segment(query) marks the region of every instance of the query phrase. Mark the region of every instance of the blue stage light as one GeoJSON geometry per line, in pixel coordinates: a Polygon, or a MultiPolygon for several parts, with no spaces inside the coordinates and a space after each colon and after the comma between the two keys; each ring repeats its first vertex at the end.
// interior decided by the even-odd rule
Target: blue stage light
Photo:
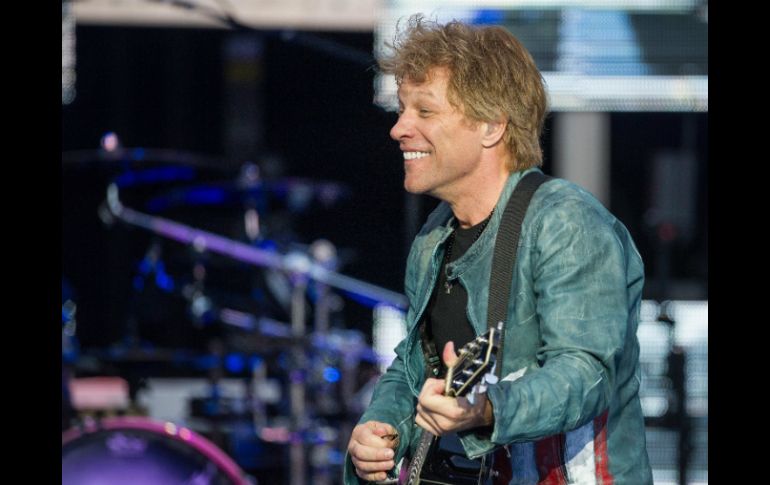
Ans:
{"type": "Polygon", "coordinates": [[[326,381],[333,383],[339,381],[341,375],[338,369],[331,367],[326,367],[323,372],[323,376],[326,381]]]}

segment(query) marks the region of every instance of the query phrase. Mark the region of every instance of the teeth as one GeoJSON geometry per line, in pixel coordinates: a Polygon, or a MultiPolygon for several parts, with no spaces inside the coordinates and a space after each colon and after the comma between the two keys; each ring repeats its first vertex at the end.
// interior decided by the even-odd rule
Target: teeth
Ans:
{"type": "Polygon", "coordinates": [[[412,160],[424,157],[429,155],[429,152],[419,152],[413,151],[411,152],[403,152],[404,159],[408,160],[412,160]]]}

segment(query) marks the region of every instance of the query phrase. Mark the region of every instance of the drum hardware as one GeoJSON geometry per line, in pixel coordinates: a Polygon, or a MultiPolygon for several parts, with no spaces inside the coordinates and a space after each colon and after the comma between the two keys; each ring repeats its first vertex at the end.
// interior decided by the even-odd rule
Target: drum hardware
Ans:
{"type": "Polygon", "coordinates": [[[205,294],[205,283],[207,274],[205,248],[194,242],[192,246],[193,257],[192,282],[185,286],[183,290],[183,294],[190,304],[189,311],[193,323],[198,326],[202,327],[215,322],[215,315],[211,298],[205,294]]]}
{"type": "MultiPolygon", "coordinates": [[[[341,464],[341,446],[334,448],[334,442],[319,441],[307,430],[320,428],[312,415],[319,410],[324,412],[339,411],[343,418],[360,408],[354,372],[362,362],[379,363],[379,358],[366,344],[362,334],[344,333],[330,327],[330,313],[339,309],[339,295],[332,290],[371,304],[382,302],[405,310],[407,304],[403,295],[337,273],[337,250],[329,241],[317,240],[305,251],[280,252],[255,245],[260,239],[263,229],[259,215],[259,197],[264,195],[266,184],[254,179],[235,187],[223,185],[213,187],[229,196],[237,193],[249,200],[244,216],[243,226],[250,245],[166,218],[137,211],[124,205],[120,197],[121,184],[109,184],[105,206],[112,218],[191,247],[194,255],[193,282],[182,288],[195,320],[204,323],[215,321],[246,332],[242,344],[246,349],[259,354],[268,347],[281,349],[287,359],[289,421],[284,427],[287,434],[282,437],[280,427],[270,426],[263,404],[252,395],[240,402],[211,398],[190,403],[199,408],[192,414],[207,415],[220,423],[242,427],[252,413],[251,426],[262,440],[288,446],[290,483],[302,485],[308,480],[308,468],[313,470],[312,483],[326,483],[329,467],[341,464]],[[282,276],[287,284],[290,322],[286,323],[219,305],[205,290],[206,268],[203,263],[209,254],[218,254],[282,276]],[[307,408],[308,397],[317,392],[328,400],[333,395],[323,391],[335,387],[340,389],[339,401],[323,404],[320,399],[313,399],[313,407],[307,408]],[[308,332],[308,295],[314,306],[312,317],[315,332],[308,332]]],[[[219,369],[210,375],[213,385],[222,374],[221,360],[225,354],[213,354],[219,369]]],[[[259,388],[258,372],[252,368],[252,386],[259,388]]],[[[166,195],[166,202],[178,200],[183,191],[166,195]]],[[[292,189],[298,201],[302,199],[302,190],[296,188],[292,189]]],[[[160,208],[162,200],[155,198],[155,206],[160,208]]],[[[351,425],[343,423],[341,429],[349,429],[351,425]]],[[[333,441],[340,437],[336,431],[333,441]]]]}
{"type": "MultiPolygon", "coordinates": [[[[328,285],[320,282],[315,285],[315,312],[314,325],[315,331],[322,335],[326,333],[329,328],[329,314],[331,310],[331,296],[328,285]]],[[[331,242],[325,239],[319,239],[311,244],[309,251],[315,263],[331,271],[335,271],[338,264],[336,248],[331,242]]]]}
{"type": "Polygon", "coordinates": [[[267,366],[263,359],[255,359],[251,365],[251,380],[247,389],[247,397],[250,401],[252,423],[255,429],[265,425],[267,417],[267,410],[268,394],[264,391],[268,389],[267,384],[267,366]]]}
{"type": "MultiPolygon", "coordinates": [[[[276,344],[290,356],[287,371],[293,378],[289,380],[306,395],[307,385],[318,376],[308,376],[306,353],[316,338],[308,334],[304,326],[298,329],[296,322],[306,322],[309,317],[324,322],[316,325],[329,328],[328,309],[335,309],[334,298],[340,299],[309,276],[313,266],[304,265],[309,258],[299,252],[284,256],[286,263],[264,268],[281,277],[290,291],[286,307],[291,309],[291,323],[285,324],[260,317],[250,316],[247,320],[262,332],[261,339],[267,337],[271,345],[276,344]],[[306,293],[319,291],[324,294],[320,299],[315,295],[313,302],[322,307],[325,301],[327,310],[316,308],[314,317],[308,315],[307,300],[300,309],[298,299],[306,300],[306,293]],[[297,318],[297,308],[302,315],[297,318]]],[[[289,210],[294,212],[310,208],[312,202],[331,203],[339,198],[339,187],[325,186],[296,179],[287,179],[282,181],[244,184],[236,188],[225,184],[214,188],[236,200],[256,200],[253,206],[245,209],[243,224],[250,243],[259,243],[264,229],[260,215],[259,197],[270,195],[273,200],[283,197],[289,210]]],[[[155,286],[182,294],[189,304],[190,314],[197,323],[203,325],[227,314],[232,318],[234,310],[228,314],[226,308],[220,310],[216,300],[206,288],[208,282],[206,268],[202,262],[193,267],[193,282],[187,286],[178,284],[170,278],[171,271],[164,271],[160,254],[160,246],[155,240],[148,251],[149,271],[141,274],[149,284],[154,277],[155,286]],[[158,281],[162,272],[166,276],[160,280],[172,283],[164,288],[158,281]]],[[[180,349],[159,349],[140,340],[140,332],[135,332],[127,346],[112,348],[105,352],[107,362],[139,366],[143,369],[158,362],[165,368],[168,364],[212,371],[211,380],[216,380],[215,374],[222,371],[225,354],[208,355],[192,354],[180,349]]],[[[265,428],[267,415],[258,399],[247,399],[241,402],[232,402],[232,411],[239,413],[241,404],[252,406],[253,429],[265,428]]],[[[138,185],[142,183],[160,185],[168,181],[183,179],[186,175],[180,171],[154,170],[145,178],[134,178],[138,185]]],[[[145,156],[139,151],[131,152],[118,146],[103,157],[103,161],[130,162],[142,162],[145,156]]],[[[304,395],[299,399],[295,398],[294,415],[301,416],[289,428],[296,430],[312,428],[304,395]]],[[[211,253],[211,240],[204,238],[191,239],[188,243],[194,254],[204,260],[211,253]]],[[[164,199],[162,194],[154,199],[155,209],[170,208],[180,200],[175,194],[191,194],[187,191],[179,191],[164,199]]],[[[123,220],[112,211],[113,206],[104,203],[102,214],[114,222],[123,220]]],[[[131,177],[123,177],[114,184],[122,190],[131,186],[131,177]]],[[[305,448],[318,455],[315,442],[305,443],[305,448]]],[[[262,255],[275,252],[264,248],[262,255]]],[[[315,263],[322,267],[321,258],[316,258],[315,263]]],[[[213,410],[212,414],[223,413],[221,409],[213,410]]],[[[318,352],[333,352],[328,348],[318,352]]],[[[327,346],[326,341],[318,341],[327,346]]]]}
{"type": "MultiPolygon", "coordinates": [[[[170,166],[136,168],[128,167],[112,181],[123,190],[132,188],[131,196],[142,196],[141,208],[146,212],[157,214],[180,208],[207,207],[241,208],[252,215],[271,214],[287,211],[292,214],[304,213],[318,207],[328,208],[348,197],[351,191],[343,184],[333,181],[321,181],[295,177],[263,179],[250,173],[259,169],[242,168],[236,179],[217,177],[213,180],[195,182],[199,172],[189,167],[170,166]],[[161,184],[178,183],[175,187],[163,189],[161,184]],[[179,182],[188,184],[179,186],[179,182]]],[[[250,221],[244,217],[247,240],[254,242],[263,236],[259,223],[259,218],[250,221]]]]}
{"type": "MultiPolygon", "coordinates": [[[[294,430],[305,429],[308,424],[308,417],[306,411],[306,379],[305,370],[307,366],[304,348],[297,340],[303,338],[305,334],[306,306],[305,297],[308,279],[306,271],[301,271],[303,264],[310,262],[305,259],[298,259],[293,266],[300,271],[289,272],[292,283],[291,312],[291,334],[294,340],[290,353],[291,357],[291,364],[289,374],[289,390],[291,425],[294,430]]],[[[304,485],[306,467],[304,442],[298,439],[289,440],[290,472],[291,484],[304,485]]]]}
{"type": "Polygon", "coordinates": [[[221,158],[206,156],[187,151],[171,149],[164,149],[141,147],[125,147],[118,144],[103,145],[100,149],[71,150],[62,152],[61,162],[66,166],[70,166],[94,164],[115,166],[119,168],[129,165],[146,166],[151,162],[158,162],[175,166],[192,167],[215,170],[221,172],[224,165],[221,158]]]}
{"type": "Polygon", "coordinates": [[[80,485],[86,483],[109,483],[113,485],[125,485],[141,483],[145,485],[166,485],[170,483],[193,483],[203,485],[255,485],[256,481],[244,473],[233,460],[209,440],[189,429],[170,422],[160,422],[141,417],[119,417],[121,418],[88,419],[62,433],[62,485],[80,485]]]}
{"type": "MultiPolygon", "coordinates": [[[[76,413],[71,397],[70,386],[73,376],[73,368],[79,357],[79,346],[76,335],[77,325],[75,316],[77,307],[73,300],[67,299],[62,305],[62,336],[61,347],[62,351],[61,384],[62,408],[62,431],[71,425],[76,413]]],[[[65,293],[65,286],[63,281],[63,296],[65,293]]]]}
{"type": "Polygon", "coordinates": [[[196,244],[199,248],[259,267],[275,269],[291,274],[303,274],[315,281],[319,281],[344,292],[359,296],[375,302],[387,303],[398,308],[406,310],[408,303],[404,295],[329,270],[309,260],[308,256],[295,253],[285,255],[262,249],[164,218],[143,213],[123,205],[117,184],[111,183],[107,189],[106,205],[114,217],[130,225],[140,227],[172,240],[187,244],[196,244]]]}
{"type": "MultiPolygon", "coordinates": [[[[321,452],[315,450],[316,444],[276,440],[273,432],[273,448],[267,449],[264,444],[248,442],[243,431],[236,431],[239,422],[249,421],[248,410],[252,409],[251,431],[265,427],[264,423],[270,420],[266,407],[270,406],[273,413],[288,411],[290,406],[276,407],[278,396],[266,396],[258,370],[266,371],[268,362],[278,366],[277,370],[293,377],[293,382],[303,384],[308,398],[314,403],[310,413],[329,413],[330,419],[345,419],[340,415],[331,415],[330,408],[342,413],[346,406],[323,406],[319,397],[324,395],[323,385],[335,392],[345,378],[345,362],[350,363],[349,372],[354,377],[355,361],[364,361],[376,365],[377,359],[372,350],[367,347],[363,334],[357,331],[332,329],[324,336],[314,331],[300,338],[292,338],[290,324],[226,308],[218,309],[214,306],[215,311],[244,335],[271,348],[274,358],[269,354],[253,353],[252,343],[237,334],[227,334],[240,344],[242,352],[233,352],[234,345],[227,343],[218,350],[212,347],[206,354],[178,349],[165,349],[148,346],[112,347],[99,353],[90,352],[85,357],[95,357],[112,367],[126,369],[129,374],[140,373],[146,375],[149,369],[156,368],[165,372],[173,368],[209,372],[215,369],[224,369],[232,377],[233,371],[226,363],[238,360],[245,364],[239,367],[252,370],[252,380],[243,379],[243,385],[262,390],[252,393],[263,401],[244,399],[231,399],[221,393],[217,399],[208,399],[204,408],[204,398],[192,403],[193,416],[207,420],[206,426],[190,425],[199,432],[206,430],[208,438],[221,447],[235,439],[233,433],[239,434],[238,442],[240,447],[256,447],[266,453],[274,453],[279,445],[289,448],[293,442],[296,448],[302,448],[306,455],[304,465],[314,478],[308,483],[324,483],[315,475],[329,472],[316,469],[309,457],[321,452]],[[295,345],[303,350],[307,358],[304,368],[296,366],[289,357],[291,349],[295,345]],[[287,357],[282,365],[280,357],[287,357]],[[212,424],[219,429],[211,429],[212,424]]],[[[305,427],[312,429],[317,426],[311,418],[305,427]]],[[[256,465],[268,467],[272,464],[257,460],[256,465]]],[[[240,453],[238,463],[244,465],[246,457],[240,453]]],[[[336,466],[334,459],[328,459],[328,467],[336,466]]],[[[327,444],[330,453],[334,453],[334,444],[327,444]]],[[[287,452],[286,469],[290,469],[287,452]]],[[[286,428],[299,429],[286,423],[286,428]]],[[[215,395],[211,387],[208,395],[215,395]]],[[[268,473],[264,468],[258,473],[268,473]]],[[[334,399],[329,392],[327,399],[334,399]]],[[[210,374],[209,378],[212,382],[215,378],[210,374]]],[[[265,436],[270,438],[268,429],[265,436]]]]}

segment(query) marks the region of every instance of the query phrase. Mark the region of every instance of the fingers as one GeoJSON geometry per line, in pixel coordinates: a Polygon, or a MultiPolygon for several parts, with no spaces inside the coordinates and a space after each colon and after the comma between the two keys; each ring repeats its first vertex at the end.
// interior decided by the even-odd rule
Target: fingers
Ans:
{"type": "Polygon", "coordinates": [[[445,385],[445,381],[441,379],[427,378],[419,395],[418,400],[423,398],[423,396],[443,396],[445,385]]]}
{"type": "Polygon", "coordinates": [[[455,352],[454,344],[452,340],[446,343],[442,353],[442,359],[444,363],[447,367],[451,367],[459,358],[455,352]]]}
{"type": "Polygon", "coordinates": [[[443,380],[428,378],[425,383],[418,397],[418,413],[422,410],[423,412],[428,413],[438,414],[450,419],[453,419],[457,417],[456,409],[457,403],[455,398],[445,396],[443,392],[445,385],[445,381],[443,380]]]}
{"type": "Polygon", "coordinates": [[[443,380],[429,378],[427,379],[419,396],[416,411],[415,423],[422,428],[431,433],[437,436],[444,434],[452,424],[450,420],[446,419],[452,417],[452,409],[457,406],[455,399],[443,395],[444,384],[443,380]]]}
{"type": "Polygon", "coordinates": [[[351,434],[348,450],[357,475],[364,480],[377,481],[386,479],[386,472],[395,466],[394,458],[395,454],[391,447],[395,445],[394,441],[382,437],[388,434],[395,434],[396,430],[391,426],[384,423],[371,421],[356,426],[351,434]]]}
{"type": "Polygon", "coordinates": [[[415,422],[420,427],[433,434],[438,436],[491,423],[491,412],[489,419],[485,413],[487,399],[485,395],[479,395],[475,404],[471,405],[465,397],[455,398],[444,396],[442,392],[444,381],[436,379],[427,379],[418,398],[417,411],[415,422]]]}
{"type": "MultiPolygon", "coordinates": [[[[389,424],[375,421],[370,421],[364,424],[370,426],[373,434],[381,438],[389,436],[397,436],[397,430],[390,425],[389,424]]],[[[388,441],[387,439],[383,441],[388,441]]]]}
{"type": "Polygon", "coordinates": [[[453,403],[447,402],[445,405],[431,411],[427,407],[420,404],[417,405],[417,414],[415,420],[417,425],[437,436],[440,436],[460,429],[466,422],[464,413],[453,403]]]}
{"type": "MultiPolygon", "coordinates": [[[[383,439],[382,442],[375,442],[375,447],[353,439],[351,439],[348,449],[352,457],[353,457],[361,461],[382,461],[391,459],[394,455],[394,450],[387,446],[383,439]]],[[[367,443],[371,443],[371,441],[367,441],[367,443]]]]}
{"type": "Polygon", "coordinates": [[[374,434],[359,425],[354,430],[349,441],[348,450],[352,457],[360,461],[377,462],[391,460],[394,456],[394,450],[389,446],[390,441],[374,434]]]}
{"type": "Polygon", "coordinates": [[[351,456],[351,460],[356,470],[357,475],[361,476],[363,478],[367,478],[362,475],[374,474],[382,472],[385,473],[395,467],[395,463],[393,460],[377,462],[364,461],[358,460],[351,456]]]}
{"type": "Polygon", "coordinates": [[[352,462],[355,468],[356,474],[363,479],[372,481],[383,480],[386,478],[386,472],[395,467],[395,462],[391,459],[387,459],[389,452],[392,459],[393,451],[388,448],[382,449],[376,449],[363,446],[359,443],[354,443],[349,449],[352,462]]]}
{"type": "Polygon", "coordinates": [[[376,427],[370,427],[367,429],[363,429],[358,432],[357,433],[355,428],[351,438],[368,447],[377,448],[394,448],[397,443],[395,439],[388,439],[388,436],[396,434],[396,430],[388,425],[385,427],[380,426],[376,427]]]}
{"type": "Polygon", "coordinates": [[[383,481],[387,479],[387,473],[383,472],[369,473],[361,472],[356,468],[356,474],[364,480],[371,482],[376,482],[383,481]]]}
{"type": "Polygon", "coordinates": [[[417,409],[417,413],[415,419],[415,423],[421,428],[435,436],[439,436],[443,434],[443,431],[439,425],[436,420],[431,414],[427,413],[418,404],[417,409]]]}

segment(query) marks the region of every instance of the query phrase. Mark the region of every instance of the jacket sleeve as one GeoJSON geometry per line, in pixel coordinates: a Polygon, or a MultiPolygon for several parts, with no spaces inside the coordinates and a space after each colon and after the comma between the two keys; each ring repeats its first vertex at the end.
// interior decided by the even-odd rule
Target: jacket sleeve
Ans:
{"type": "Polygon", "coordinates": [[[587,203],[576,198],[569,198],[544,207],[539,218],[535,219],[531,241],[532,281],[541,338],[537,354],[537,365],[529,367],[523,375],[515,379],[503,377],[497,384],[489,387],[488,396],[493,406],[494,424],[491,437],[468,431],[462,438],[466,450],[473,457],[488,453],[497,445],[533,440],[574,429],[594,418],[608,408],[614,387],[616,368],[625,341],[628,312],[624,247],[614,230],[612,222],[587,203]]]}
{"type": "MultiPolygon", "coordinates": [[[[396,347],[396,357],[390,367],[380,378],[375,388],[370,404],[359,420],[359,424],[374,420],[387,423],[393,426],[399,432],[399,443],[394,460],[397,465],[405,453],[412,438],[413,431],[415,403],[411,392],[406,382],[404,372],[403,353],[406,341],[405,339],[396,347]]],[[[366,482],[358,479],[355,473],[350,456],[346,452],[344,471],[344,485],[353,485],[366,482]]],[[[392,474],[398,472],[394,469],[392,474]]]]}
{"type": "MultiPolygon", "coordinates": [[[[405,337],[395,348],[396,357],[386,371],[379,379],[375,387],[370,404],[359,420],[359,424],[374,420],[387,423],[393,426],[399,434],[399,444],[394,459],[396,467],[405,454],[414,436],[414,425],[416,401],[407,383],[405,371],[405,356],[407,340],[405,337]]],[[[345,485],[356,485],[365,482],[356,476],[350,455],[346,452],[343,474],[343,481],[345,485]]],[[[407,322],[412,322],[414,317],[414,311],[411,304],[407,316],[407,322]]],[[[393,469],[391,475],[397,474],[399,470],[393,469]]],[[[408,287],[407,296],[412,300],[408,287]]]]}

